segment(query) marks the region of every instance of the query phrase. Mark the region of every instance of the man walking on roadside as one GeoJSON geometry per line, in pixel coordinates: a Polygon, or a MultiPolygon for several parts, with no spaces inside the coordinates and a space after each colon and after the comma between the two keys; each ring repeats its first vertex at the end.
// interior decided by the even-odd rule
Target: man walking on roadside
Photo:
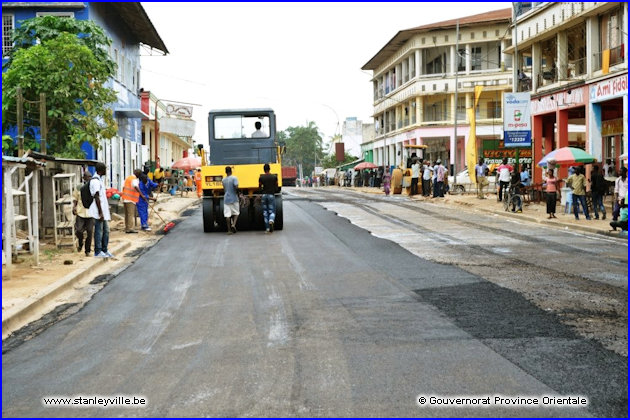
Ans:
{"type": "Polygon", "coordinates": [[[90,182],[92,175],[89,171],[86,170],[83,175],[84,184],[77,186],[73,194],[73,205],[72,212],[75,216],[75,232],[78,242],[77,250],[80,252],[84,246],[85,253],[86,257],[90,255],[94,226],[94,219],[89,215],[88,210],[83,205],[81,197],[81,189],[83,185],[90,182]],[[85,233],[85,243],[84,240],[84,231],[85,233]]]}
{"type": "Polygon", "coordinates": [[[222,180],[224,192],[224,216],[226,219],[227,229],[227,233],[230,234],[236,233],[236,223],[240,213],[238,191],[238,178],[232,175],[232,169],[230,166],[226,166],[225,170],[227,177],[222,180]]]}
{"type": "Polygon", "coordinates": [[[259,178],[259,184],[262,194],[262,200],[263,214],[266,231],[266,233],[271,233],[274,231],[275,215],[275,194],[278,189],[278,185],[277,174],[270,174],[270,165],[265,163],[263,168],[264,172],[259,178]]]}
{"type": "Polygon", "coordinates": [[[94,256],[100,258],[112,258],[115,256],[108,251],[109,233],[109,222],[111,218],[108,201],[107,201],[104,177],[106,173],[106,165],[99,161],[96,165],[96,173],[90,181],[90,193],[93,197],[93,201],[88,211],[89,215],[94,219],[94,256]]]}

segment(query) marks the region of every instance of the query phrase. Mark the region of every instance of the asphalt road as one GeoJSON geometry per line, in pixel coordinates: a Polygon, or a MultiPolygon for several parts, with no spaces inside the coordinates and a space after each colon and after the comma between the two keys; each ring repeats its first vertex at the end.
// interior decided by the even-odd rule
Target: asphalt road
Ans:
{"type": "MultiPolygon", "coordinates": [[[[529,261],[546,276],[562,271],[581,293],[602,288],[601,296],[622,300],[623,259],[616,243],[605,245],[604,251],[618,262],[618,269],[575,277],[570,266],[560,271],[542,256],[541,245],[526,235],[538,236],[528,228],[518,242],[528,251],[514,256],[511,243],[494,245],[512,231],[488,216],[463,217],[472,231],[465,230],[456,215],[446,215],[428,205],[420,211],[404,203],[312,192],[284,199],[284,230],[267,236],[261,232],[240,232],[235,235],[204,234],[199,209],[114,279],[81,310],[2,356],[3,416],[59,417],[98,416],[236,417],[358,416],[403,417],[627,416],[627,358],[606,348],[600,341],[588,337],[514,285],[508,270],[495,278],[484,273],[491,270],[487,260],[525,264],[529,261]],[[43,397],[121,397],[147,399],[144,407],[46,406],[43,397]],[[465,406],[418,404],[419,397],[479,397],[465,406]],[[587,397],[587,406],[543,404],[543,396],[587,397]],[[520,405],[496,404],[495,396],[520,399],[520,405]],[[491,397],[488,405],[481,404],[484,397],[491,397]],[[444,260],[434,257],[448,251],[444,260]],[[415,220],[406,222],[409,211],[415,220]]],[[[545,232],[542,244],[559,260],[595,239],[558,232],[545,232]]]]}

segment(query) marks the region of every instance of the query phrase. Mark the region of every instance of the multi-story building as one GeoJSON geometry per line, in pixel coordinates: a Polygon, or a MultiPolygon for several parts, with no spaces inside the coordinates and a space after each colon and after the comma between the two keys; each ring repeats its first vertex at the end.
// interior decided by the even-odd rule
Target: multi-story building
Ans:
{"type": "Polygon", "coordinates": [[[142,120],[142,145],[148,148],[148,159],[152,164],[152,170],[157,163],[163,168],[171,167],[171,163],[187,155],[193,147],[193,138],[196,124],[192,117],[192,106],[178,104],[159,99],[151,92],[142,90],[140,94],[142,111],[147,114],[149,118],[142,120]]]}
{"type": "Polygon", "coordinates": [[[405,154],[404,145],[426,145],[424,157],[431,160],[440,159],[462,169],[465,165],[464,152],[470,129],[466,108],[472,108],[475,86],[484,86],[476,112],[478,150],[502,149],[502,106],[504,92],[512,92],[512,57],[504,52],[511,44],[510,21],[512,17],[512,9],[503,9],[400,31],[373,57],[361,69],[373,71],[375,139],[362,146],[367,156],[380,165],[400,165],[405,154]]]}
{"type": "Polygon", "coordinates": [[[145,45],[166,54],[168,50],[139,2],[106,3],[92,2],[2,2],[3,26],[3,54],[11,47],[11,34],[13,29],[18,26],[20,21],[38,16],[51,15],[74,18],[80,20],[92,20],[104,29],[112,41],[109,51],[110,58],[117,64],[117,72],[109,82],[109,87],[117,92],[117,101],[113,106],[114,115],[118,124],[118,132],[115,137],[108,139],[101,139],[101,146],[96,150],[86,142],[82,147],[86,154],[86,159],[96,159],[105,162],[108,167],[108,176],[112,186],[121,189],[125,177],[141,166],[149,157],[147,148],[142,146],[141,130],[142,118],[148,117],[141,109],[138,93],[140,86],[140,45],[145,45]]]}
{"type": "Polygon", "coordinates": [[[365,124],[360,120],[355,117],[347,117],[343,123],[341,140],[345,146],[345,151],[351,155],[360,158],[365,156],[362,152],[362,144],[366,141],[370,141],[374,138],[373,131],[373,124],[365,124]]]}
{"type": "MultiPolygon", "coordinates": [[[[520,91],[531,91],[532,131],[534,161],[538,161],[546,154],[559,147],[572,146],[583,148],[602,162],[610,158],[618,170],[620,163],[619,156],[627,152],[628,99],[627,77],[628,59],[626,54],[628,19],[627,3],[611,2],[534,2],[530,3],[514,3],[513,44],[504,51],[516,57],[517,66],[527,77],[517,84],[520,91]],[[571,130],[581,134],[571,135],[571,130]]],[[[534,182],[542,181],[542,170],[538,167],[534,172],[534,182]]],[[[566,168],[561,168],[559,176],[566,176],[566,168]]]]}

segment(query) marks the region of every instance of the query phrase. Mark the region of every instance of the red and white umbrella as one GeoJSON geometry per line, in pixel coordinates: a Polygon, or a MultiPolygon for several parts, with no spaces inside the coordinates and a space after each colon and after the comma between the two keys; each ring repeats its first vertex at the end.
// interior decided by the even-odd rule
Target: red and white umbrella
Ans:
{"type": "Polygon", "coordinates": [[[193,156],[188,156],[177,161],[170,167],[173,169],[177,169],[187,171],[197,168],[201,166],[201,159],[193,156]]]}

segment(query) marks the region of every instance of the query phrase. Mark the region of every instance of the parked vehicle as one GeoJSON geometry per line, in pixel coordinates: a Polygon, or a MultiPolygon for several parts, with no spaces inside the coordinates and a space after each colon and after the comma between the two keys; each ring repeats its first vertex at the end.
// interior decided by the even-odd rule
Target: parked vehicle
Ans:
{"type": "MultiPolygon", "coordinates": [[[[455,177],[451,175],[448,177],[448,181],[450,188],[451,194],[476,193],[477,189],[476,182],[473,182],[470,177],[467,168],[457,174],[457,181],[455,184],[455,177]]],[[[496,180],[494,175],[488,175],[486,179],[490,182],[488,186],[484,187],[484,192],[496,192],[496,180]]]]}
{"type": "Polygon", "coordinates": [[[294,166],[283,166],[281,167],[282,171],[282,185],[285,186],[296,186],[297,174],[297,168],[294,166]]]}

